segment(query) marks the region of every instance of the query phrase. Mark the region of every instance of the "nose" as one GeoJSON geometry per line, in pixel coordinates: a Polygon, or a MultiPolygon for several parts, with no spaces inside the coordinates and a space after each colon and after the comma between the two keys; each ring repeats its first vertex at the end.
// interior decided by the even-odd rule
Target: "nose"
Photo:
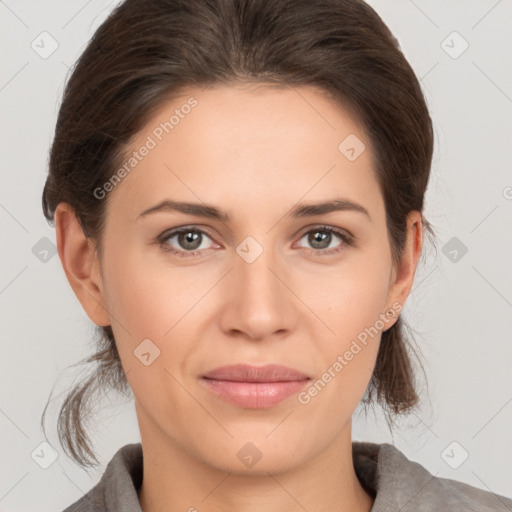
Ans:
{"type": "Polygon", "coordinates": [[[243,251],[235,255],[233,268],[225,281],[225,299],[223,303],[220,321],[223,331],[232,336],[237,335],[252,340],[259,341],[275,337],[282,337],[293,331],[301,312],[298,308],[300,303],[294,295],[289,283],[290,277],[283,262],[275,255],[275,251],[268,247],[264,247],[262,252],[252,263],[250,258],[245,258],[243,251]]]}

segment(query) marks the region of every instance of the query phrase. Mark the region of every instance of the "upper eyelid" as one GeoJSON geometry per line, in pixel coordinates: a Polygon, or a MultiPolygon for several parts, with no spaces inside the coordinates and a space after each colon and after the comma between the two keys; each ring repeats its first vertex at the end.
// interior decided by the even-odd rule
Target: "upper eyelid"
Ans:
{"type": "Polygon", "coordinates": [[[336,236],[348,239],[349,242],[355,239],[354,235],[346,229],[328,225],[326,224],[314,224],[316,225],[309,226],[298,231],[295,236],[299,236],[300,232],[300,239],[306,234],[312,231],[316,230],[321,231],[323,230],[332,232],[336,236]]]}
{"type": "Polygon", "coordinates": [[[183,226],[164,231],[158,238],[162,239],[166,239],[171,238],[175,236],[181,232],[194,231],[198,231],[206,235],[212,239],[216,238],[207,230],[207,229],[193,225],[189,226],[183,226]]]}

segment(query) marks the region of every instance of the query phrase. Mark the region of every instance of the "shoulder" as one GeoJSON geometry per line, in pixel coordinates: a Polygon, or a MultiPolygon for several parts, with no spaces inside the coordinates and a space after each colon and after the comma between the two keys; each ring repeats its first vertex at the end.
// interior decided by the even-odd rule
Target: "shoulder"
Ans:
{"type": "Polygon", "coordinates": [[[431,512],[441,510],[449,510],[453,512],[471,511],[482,512],[512,511],[512,501],[508,498],[469,485],[455,480],[435,476],[420,464],[410,460],[399,450],[391,444],[380,444],[361,442],[353,442],[354,467],[363,486],[375,494],[375,502],[371,512],[381,512],[394,510],[422,512],[431,512]]]}
{"type": "Polygon", "coordinates": [[[127,444],[118,450],[108,464],[99,482],[80,499],[65,509],[63,512],[119,512],[127,510],[131,512],[142,512],[139,504],[137,492],[142,480],[143,459],[141,443],[127,444]]]}

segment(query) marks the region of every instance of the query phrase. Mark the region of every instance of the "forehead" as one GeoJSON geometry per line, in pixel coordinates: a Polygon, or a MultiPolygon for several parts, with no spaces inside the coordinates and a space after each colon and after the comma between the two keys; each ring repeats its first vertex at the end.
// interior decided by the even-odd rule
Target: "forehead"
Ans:
{"type": "Polygon", "coordinates": [[[276,198],[294,204],[307,194],[312,201],[315,195],[337,190],[341,194],[376,187],[370,143],[360,123],[341,106],[333,101],[327,93],[315,87],[305,86],[276,86],[268,84],[249,85],[223,85],[206,89],[190,88],[160,106],[133,139],[124,162],[131,158],[133,164],[120,185],[116,187],[115,194],[130,197],[131,204],[141,207],[147,203],[148,196],[154,199],[166,191],[191,199],[208,198],[208,202],[231,200],[259,200],[261,205],[276,198]],[[353,159],[353,153],[346,153],[347,149],[355,149],[357,158],[353,159]],[[138,158],[133,156],[132,151],[139,152],[138,158]]]}

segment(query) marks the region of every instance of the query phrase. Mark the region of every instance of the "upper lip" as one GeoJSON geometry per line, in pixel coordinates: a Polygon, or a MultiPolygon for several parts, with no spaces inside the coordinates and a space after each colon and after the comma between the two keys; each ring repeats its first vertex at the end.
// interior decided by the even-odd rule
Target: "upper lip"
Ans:
{"type": "Polygon", "coordinates": [[[209,379],[242,382],[272,382],[295,381],[307,380],[309,377],[295,369],[280,365],[270,364],[258,367],[245,364],[236,364],[217,368],[203,375],[203,377],[209,379]]]}

